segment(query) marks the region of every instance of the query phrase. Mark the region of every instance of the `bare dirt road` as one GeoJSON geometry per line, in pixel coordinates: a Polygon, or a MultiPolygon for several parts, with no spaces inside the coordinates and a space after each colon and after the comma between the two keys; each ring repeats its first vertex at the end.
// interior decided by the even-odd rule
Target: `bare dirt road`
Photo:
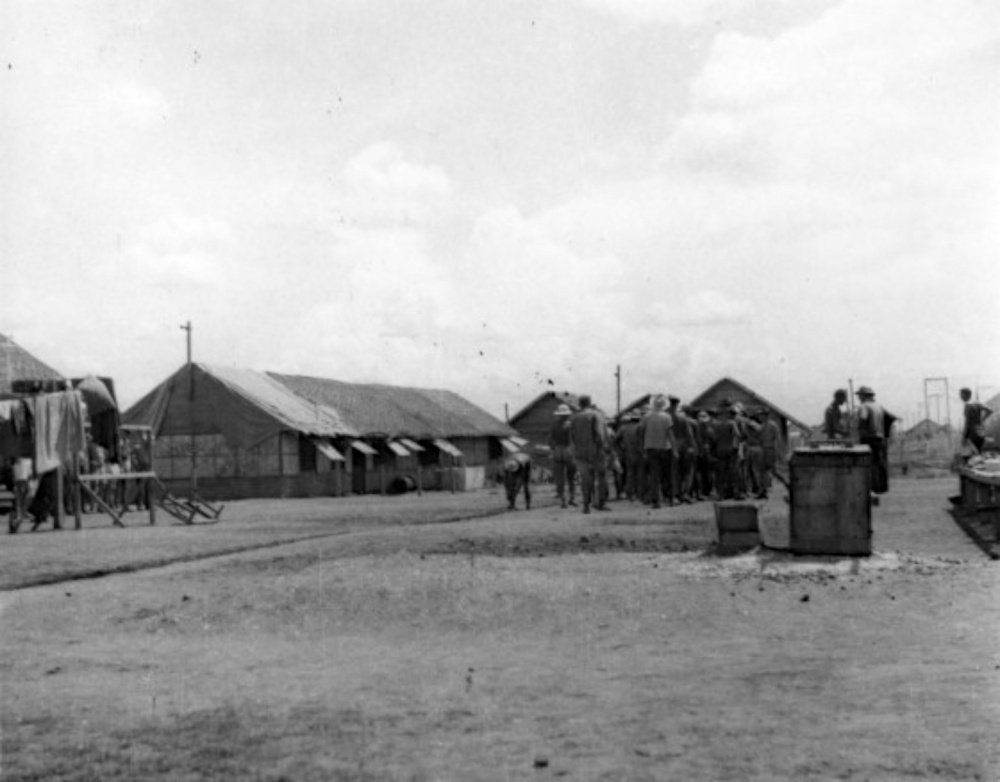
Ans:
{"type": "MultiPolygon", "coordinates": [[[[659,510],[615,502],[611,513],[584,515],[551,507],[486,516],[503,503],[498,494],[234,504],[214,528],[142,527],[16,536],[0,543],[5,592],[0,593],[0,779],[406,779],[439,780],[575,779],[808,779],[1000,779],[1000,571],[945,512],[952,481],[898,481],[875,516],[875,554],[868,558],[800,558],[760,550],[726,558],[710,554],[711,504],[659,510]],[[61,571],[71,576],[122,570],[109,576],[16,588],[61,571]]],[[[766,512],[786,512],[777,497],[766,512]]]]}

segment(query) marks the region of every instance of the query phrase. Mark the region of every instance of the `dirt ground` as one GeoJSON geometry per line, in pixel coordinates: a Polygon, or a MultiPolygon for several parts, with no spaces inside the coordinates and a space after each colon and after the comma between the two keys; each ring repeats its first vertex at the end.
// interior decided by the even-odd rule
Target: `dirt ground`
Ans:
{"type": "MultiPolygon", "coordinates": [[[[43,532],[0,537],[0,779],[447,780],[567,779],[650,780],[1000,779],[1000,564],[988,558],[946,512],[955,480],[898,480],[875,513],[872,557],[801,557],[760,549],[729,557],[711,552],[713,507],[707,503],[654,511],[621,501],[604,514],[557,509],[543,488],[536,510],[488,515],[505,504],[498,494],[232,503],[217,526],[135,525],[124,531],[90,521],[82,532],[43,532]]],[[[788,514],[780,494],[761,508],[762,514],[788,514]]]]}

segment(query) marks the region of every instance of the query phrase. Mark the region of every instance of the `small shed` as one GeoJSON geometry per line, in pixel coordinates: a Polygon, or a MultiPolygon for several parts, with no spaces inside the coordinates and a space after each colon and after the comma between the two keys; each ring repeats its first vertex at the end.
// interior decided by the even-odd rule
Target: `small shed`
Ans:
{"type": "Polygon", "coordinates": [[[950,431],[949,426],[935,422],[928,418],[925,418],[904,432],[904,437],[909,440],[930,440],[942,434],[946,436],[950,435],[950,431]]]}

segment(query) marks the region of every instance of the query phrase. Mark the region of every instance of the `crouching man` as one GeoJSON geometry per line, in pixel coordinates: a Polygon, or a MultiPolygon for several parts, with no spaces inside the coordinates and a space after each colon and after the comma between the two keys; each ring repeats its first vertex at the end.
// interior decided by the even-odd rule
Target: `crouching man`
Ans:
{"type": "Polygon", "coordinates": [[[504,482],[510,510],[516,509],[516,501],[519,492],[523,486],[526,509],[530,509],[531,501],[530,488],[531,466],[531,459],[526,453],[518,452],[507,457],[504,462],[504,482]]]}

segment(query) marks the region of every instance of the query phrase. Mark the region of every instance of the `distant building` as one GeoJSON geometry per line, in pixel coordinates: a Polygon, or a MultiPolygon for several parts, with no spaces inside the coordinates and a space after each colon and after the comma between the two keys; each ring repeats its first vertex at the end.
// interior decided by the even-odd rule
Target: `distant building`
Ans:
{"type": "Polygon", "coordinates": [[[555,410],[562,404],[566,404],[575,412],[579,407],[579,396],[568,392],[547,391],[534,399],[509,419],[509,425],[518,431],[520,435],[532,445],[537,453],[543,453],[547,447],[549,432],[553,421],[555,410]]]}
{"type": "MultiPolygon", "coordinates": [[[[741,403],[746,409],[765,408],[774,416],[779,425],[783,441],[787,443],[809,438],[811,429],[807,424],[789,414],[772,402],[738,381],[728,377],[724,377],[707,388],[691,400],[682,400],[682,405],[689,405],[700,410],[707,409],[716,410],[724,404],[741,403]]],[[[633,401],[621,410],[619,418],[650,403],[654,393],[647,393],[633,401]]]]}
{"type": "Polygon", "coordinates": [[[945,424],[940,424],[926,418],[904,431],[903,436],[908,439],[915,440],[929,440],[941,435],[950,436],[951,430],[949,426],[945,424]]]}
{"type": "Polygon", "coordinates": [[[151,426],[155,437],[153,468],[172,491],[183,493],[196,479],[198,494],[210,499],[336,495],[393,491],[394,487],[460,490],[480,486],[494,474],[515,430],[451,391],[351,383],[194,363],[179,370],[123,413],[123,423],[151,426]]]}

